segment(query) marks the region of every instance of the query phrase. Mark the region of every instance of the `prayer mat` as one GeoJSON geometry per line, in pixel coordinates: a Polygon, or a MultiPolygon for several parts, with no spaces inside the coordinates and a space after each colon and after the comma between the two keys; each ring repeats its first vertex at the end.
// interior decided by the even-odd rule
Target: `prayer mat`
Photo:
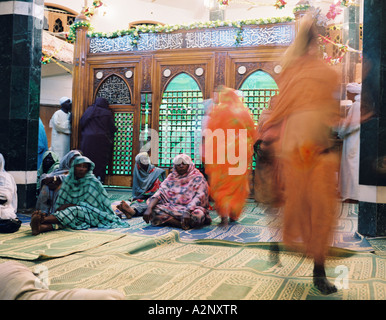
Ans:
{"type": "MultiPolygon", "coordinates": [[[[135,233],[141,235],[161,236],[174,230],[178,230],[183,241],[191,241],[205,239],[212,239],[244,243],[261,242],[278,242],[282,241],[282,234],[280,224],[280,218],[278,213],[272,212],[266,207],[250,200],[245,203],[242,215],[238,221],[234,223],[230,223],[227,227],[219,227],[220,219],[214,209],[210,213],[213,221],[211,225],[198,229],[185,230],[168,227],[154,227],[144,222],[142,217],[135,217],[129,220],[130,228],[122,229],[115,229],[111,231],[135,233]]],[[[365,237],[356,232],[357,228],[358,207],[354,204],[341,204],[340,211],[331,246],[335,247],[362,252],[372,252],[375,251],[365,237]]],[[[112,207],[116,214],[120,214],[120,211],[115,207],[122,201],[118,200],[112,200],[112,207]]],[[[113,198],[121,197],[121,194],[114,194],[113,198]]],[[[125,218],[123,214],[121,216],[125,218]]]]}
{"type": "Polygon", "coordinates": [[[75,231],[67,229],[54,231],[40,234],[36,236],[32,235],[30,226],[23,224],[18,232],[7,234],[0,234],[0,257],[24,260],[37,260],[61,257],[78,252],[88,250],[123,237],[123,234],[115,233],[97,232],[75,231]]]}
{"type": "Polygon", "coordinates": [[[146,299],[151,300],[333,300],[384,300],[386,296],[386,259],[373,254],[359,253],[335,248],[334,255],[327,258],[326,269],[329,280],[339,286],[338,292],[324,297],[312,284],[312,276],[313,264],[312,260],[299,253],[287,251],[271,252],[265,243],[242,243],[208,240],[203,243],[181,241],[178,231],[173,231],[158,237],[142,236],[129,233],[124,237],[95,248],[59,258],[39,261],[33,267],[30,261],[23,261],[32,271],[38,266],[46,270],[51,290],[75,288],[104,289],[112,288],[119,290],[130,300],[146,299]],[[272,262],[278,255],[280,263],[272,262]]]}
{"type": "Polygon", "coordinates": [[[374,253],[378,255],[382,256],[386,258],[386,237],[380,237],[378,238],[372,238],[368,239],[368,240],[373,248],[374,248],[374,253]]]}

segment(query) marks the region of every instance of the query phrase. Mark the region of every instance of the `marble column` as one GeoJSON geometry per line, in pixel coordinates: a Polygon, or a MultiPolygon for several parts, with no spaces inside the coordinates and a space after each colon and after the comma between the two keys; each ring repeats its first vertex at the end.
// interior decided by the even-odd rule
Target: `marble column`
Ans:
{"type": "Polygon", "coordinates": [[[360,148],[360,169],[359,173],[360,195],[358,226],[359,233],[368,236],[386,236],[386,92],[385,88],[386,82],[386,2],[383,0],[375,0],[369,1],[365,0],[364,6],[363,49],[363,75],[361,100],[362,114],[367,110],[371,109],[374,113],[370,121],[365,122],[361,125],[360,148]]]}
{"type": "Polygon", "coordinates": [[[0,111],[0,151],[5,159],[6,170],[14,176],[18,190],[18,204],[19,210],[32,208],[36,203],[37,158],[40,93],[42,36],[42,30],[44,14],[44,0],[5,1],[0,0],[0,111]]]}

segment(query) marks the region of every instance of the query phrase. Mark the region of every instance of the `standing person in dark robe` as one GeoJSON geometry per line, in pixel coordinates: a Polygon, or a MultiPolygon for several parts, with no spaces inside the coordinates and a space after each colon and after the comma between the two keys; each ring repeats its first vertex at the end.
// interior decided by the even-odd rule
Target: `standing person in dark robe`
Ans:
{"type": "Polygon", "coordinates": [[[94,175],[103,183],[105,178],[107,165],[112,151],[114,135],[116,128],[114,122],[114,116],[112,111],[109,107],[108,101],[104,98],[98,97],[93,105],[89,106],[87,110],[84,113],[80,120],[81,138],[81,149],[84,155],[90,159],[95,163],[94,175]]]}

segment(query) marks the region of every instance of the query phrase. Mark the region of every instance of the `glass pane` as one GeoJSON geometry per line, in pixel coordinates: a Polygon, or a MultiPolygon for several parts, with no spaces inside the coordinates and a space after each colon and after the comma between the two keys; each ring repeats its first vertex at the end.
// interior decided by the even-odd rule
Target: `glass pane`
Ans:
{"type": "Polygon", "coordinates": [[[110,171],[108,165],[106,168],[106,173],[114,175],[132,175],[131,165],[133,156],[132,152],[133,146],[133,128],[134,118],[133,113],[125,112],[116,112],[114,115],[115,121],[115,125],[117,129],[114,138],[114,145],[112,159],[112,166],[110,171]]]}
{"type": "Polygon", "coordinates": [[[180,153],[185,153],[189,155],[197,166],[201,166],[199,147],[201,139],[201,121],[204,113],[203,108],[203,95],[196,81],[189,75],[185,73],[181,73],[174,78],[168,85],[163,94],[160,110],[159,124],[160,134],[164,143],[160,144],[159,161],[159,165],[168,167],[172,167],[172,161],[175,156],[180,153]]]}
{"type": "MultiPolygon", "coordinates": [[[[268,103],[271,97],[278,94],[278,88],[276,83],[274,79],[267,73],[263,71],[259,70],[252,74],[245,80],[240,89],[243,93],[245,105],[248,107],[254,120],[256,125],[257,125],[259,117],[262,111],[268,107],[268,103]]],[[[253,159],[253,163],[252,167],[255,168],[255,159],[253,159]]]]}

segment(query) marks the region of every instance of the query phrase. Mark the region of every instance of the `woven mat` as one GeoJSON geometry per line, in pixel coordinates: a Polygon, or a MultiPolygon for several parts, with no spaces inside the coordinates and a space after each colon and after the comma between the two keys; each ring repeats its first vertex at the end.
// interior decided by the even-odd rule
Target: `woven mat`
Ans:
{"type": "MultiPolygon", "coordinates": [[[[214,209],[210,213],[213,221],[211,225],[199,229],[185,230],[178,229],[181,240],[190,241],[205,239],[212,239],[244,243],[261,242],[278,242],[282,241],[282,235],[279,215],[268,211],[267,207],[257,204],[253,201],[249,201],[245,205],[240,219],[235,223],[229,224],[226,228],[218,226],[220,219],[214,209]]],[[[340,211],[331,246],[361,252],[373,252],[374,250],[370,243],[362,236],[356,232],[357,228],[358,207],[354,204],[342,204],[340,211]]],[[[114,232],[131,233],[158,237],[177,229],[166,227],[154,227],[145,223],[141,217],[129,219],[130,228],[126,229],[115,229],[114,232]]],[[[124,199],[121,194],[111,194],[112,202],[112,206],[116,213],[121,213],[115,207],[121,202],[117,198],[124,199]]]]}
{"type": "Polygon", "coordinates": [[[124,237],[124,235],[118,233],[96,232],[65,230],[59,230],[52,232],[43,233],[36,236],[32,236],[30,226],[23,224],[18,232],[9,234],[0,234],[0,257],[5,258],[10,258],[24,260],[35,260],[61,257],[100,246],[111,241],[124,237]]]}
{"type": "MultiPolygon", "coordinates": [[[[284,251],[279,253],[281,264],[274,264],[269,260],[277,254],[269,251],[264,243],[245,244],[232,242],[219,244],[217,240],[206,240],[202,243],[181,241],[178,231],[173,231],[159,237],[141,236],[128,233],[124,237],[95,248],[59,258],[39,262],[47,267],[50,284],[50,289],[56,290],[72,288],[82,288],[101,289],[114,288],[123,293],[130,300],[144,299],[155,300],[260,300],[317,300],[321,299],[344,300],[384,300],[386,296],[386,259],[371,254],[359,253],[337,249],[334,256],[329,256],[326,263],[328,277],[331,282],[340,284],[341,268],[347,270],[348,284],[336,293],[328,296],[322,296],[312,284],[312,261],[299,253],[284,251]]],[[[31,262],[23,261],[32,269],[31,262]]]]}

